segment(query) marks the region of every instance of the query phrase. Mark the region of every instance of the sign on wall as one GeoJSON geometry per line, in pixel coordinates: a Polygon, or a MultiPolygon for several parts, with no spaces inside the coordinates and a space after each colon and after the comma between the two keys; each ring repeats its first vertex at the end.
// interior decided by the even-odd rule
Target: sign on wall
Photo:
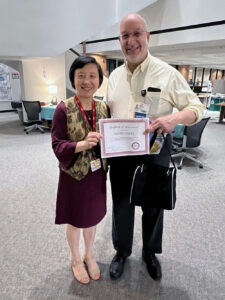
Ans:
{"type": "Polygon", "coordinates": [[[12,79],[19,79],[19,73],[17,72],[13,72],[11,73],[12,79]]]}
{"type": "Polygon", "coordinates": [[[10,80],[10,75],[8,67],[2,64],[0,64],[0,101],[11,101],[12,99],[11,87],[10,80]]]}

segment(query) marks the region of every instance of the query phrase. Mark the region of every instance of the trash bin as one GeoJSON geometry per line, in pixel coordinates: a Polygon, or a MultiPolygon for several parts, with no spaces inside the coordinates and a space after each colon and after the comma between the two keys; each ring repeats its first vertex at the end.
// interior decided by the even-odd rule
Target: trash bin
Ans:
{"type": "Polygon", "coordinates": [[[220,103],[224,101],[224,99],[220,97],[211,97],[210,103],[210,107],[209,110],[212,111],[220,111],[220,106],[216,105],[214,105],[220,103]]]}

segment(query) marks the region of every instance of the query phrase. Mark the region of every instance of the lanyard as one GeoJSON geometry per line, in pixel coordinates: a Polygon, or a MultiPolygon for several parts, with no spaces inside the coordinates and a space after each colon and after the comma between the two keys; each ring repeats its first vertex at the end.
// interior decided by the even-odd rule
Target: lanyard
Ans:
{"type": "MultiPolygon", "coordinates": [[[[93,131],[96,131],[96,113],[94,100],[92,100],[92,116],[93,124],[92,122],[93,131]]],[[[89,124],[88,120],[83,108],[81,103],[78,97],[75,94],[75,99],[77,103],[84,118],[88,124],[89,124]]]]}

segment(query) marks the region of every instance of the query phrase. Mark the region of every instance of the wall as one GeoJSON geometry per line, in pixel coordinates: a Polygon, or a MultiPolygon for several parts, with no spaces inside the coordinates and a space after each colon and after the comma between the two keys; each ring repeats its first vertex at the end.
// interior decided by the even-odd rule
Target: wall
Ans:
{"type": "Polygon", "coordinates": [[[22,98],[21,94],[21,90],[23,90],[23,80],[21,75],[22,73],[22,64],[20,61],[16,61],[0,60],[0,64],[1,64],[5,65],[8,71],[9,75],[9,79],[8,84],[10,88],[10,90],[11,100],[6,99],[1,101],[0,102],[0,111],[8,110],[12,110],[11,101],[12,101],[20,102],[22,98]],[[14,75],[17,74],[16,76],[14,75]]]}
{"type": "Polygon", "coordinates": [[[55,56],[78,44],[93,35],[118,22],[122,16],[130,11],[137,11],[153,3],[158,0],[112,0],[108,1],[102,0],[93,1],[73,0],[66,0],[62,1],[58,0],[42,0],[36,1],[20,0],[21,1],[12,0],[2,1],[0,12],[0,33],[1,39],[0,56],[7,56],[32,57],[46,57],[55,56]]]}
{"type": "Polygon", "coordinates": [[[222,78],[222,71],[219,70],[217,74],[217,71],[215,70],[214,69],[211,75],[211,79],[212,85],[216,79],[219,80],[223,79],[222,78]]]}
{"type": "Polygon", "coordinates": [[[66,98],[68,98],[74,95],[75,91],[70,82],[69,75],[69,71],[71,66],[73,62],[78,56],[76,56],[73,52],[69,51],[68,50],[65,54],[65,69],[66,85],[66,98]]]}
{"type": "Polygon", "coordinates": [[[28,59],[22,61],[23,70],[24,90],[24,100],[32,101],[36,100],[43,101],[51,101],[52,97],[49,93],[48,89],[49,85],[55,85],[58,87],[57,96],[58,102],[66,98],[66,91],[65,68],[65,53],[54,58],[42,59],[28,59]]]}
{"type": "Polygon", "coordinates": [[[183,76],[186,80],[187,82],[188,80],[189,70],[189,66],[185,65],[181,65],[183,66],[179,66],[178,69],[179,71],[183,76]]]}

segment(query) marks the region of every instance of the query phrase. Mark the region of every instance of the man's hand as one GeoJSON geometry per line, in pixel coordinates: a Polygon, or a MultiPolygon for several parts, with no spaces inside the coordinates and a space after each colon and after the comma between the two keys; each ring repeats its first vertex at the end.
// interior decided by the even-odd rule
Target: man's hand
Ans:
{"type": "Polygon", "coordinates": [[[196,120],[196,116],[194,112],[191,110],[186,109],[182,111],[170,114],[166,116],[160,117],[153,121],[150,125],[148,129],[146,129],[145,134],[149,132],[153,132],[157,129],[157,133],[168,133],[172,132],[175,126],[180,123],[186,125],[191,125],[196,120]]]}
{"type": "Polygon", "coordinates": [[[153,131],[157,130],[157,133],[167,133],[171,132],[178,123],[172,114],[166,116],[160,117],[153,121],[150,125],[148,131],[155,132],[153,131]]]}

